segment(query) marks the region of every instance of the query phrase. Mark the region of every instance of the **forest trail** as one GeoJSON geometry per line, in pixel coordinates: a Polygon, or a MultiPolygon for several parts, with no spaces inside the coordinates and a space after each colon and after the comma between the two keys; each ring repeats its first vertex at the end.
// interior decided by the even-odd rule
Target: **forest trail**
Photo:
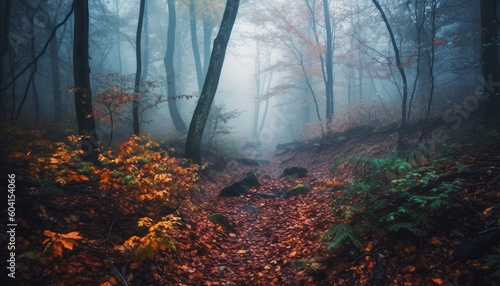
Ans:
{"type": "MultiPolygon", "coordinates": [[[[213,188],[208,195],[211,199],[200,206],[203,210],[194,215],[186,216],[186,228],[179,233],[177,251],[179,256],[185,256],[189,261],[194,260],[195,265],[170,265],[178,269],[170,271],[186,285],[211,277],[208,281],[219,281],[211,285],[265,285],[272,283],[279,285],[303,285],[308,279],[306,273],[298,268],[295,262],[313,256],[321,240],[321,234],[327,230],[331,216],[331,195],[323,190],[314,190],[304,196],[294,197],[285,200],[278,197],[272,198],[258,198],[256,192],[268,192],[280,184],[273,180],[261,180],[261,186],[240,197],[217,198],[220,188],[213,188]],[[217,224],[207,221],[207,216],[211,213],[224,213],[237,231],[229,232],[217,224]],[[188,268],[187,280],[182,281],[186,276],[178,272],[180,268],[188,268]],[[196,229],[197,236],[193,237],[190,227],[196,229]]],[[[280,182],[293,187],[294,182],[280,182]]]]}

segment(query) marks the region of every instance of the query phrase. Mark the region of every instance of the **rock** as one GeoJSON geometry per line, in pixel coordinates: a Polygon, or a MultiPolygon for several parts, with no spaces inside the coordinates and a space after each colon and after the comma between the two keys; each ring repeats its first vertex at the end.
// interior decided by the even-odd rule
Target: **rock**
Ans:
{"type": "Polygon", "coordinates": [[[224,197],[239,196],[246,193],[253,187],[260,186],[257,176],[256,171],[247,171],[242,178],[238,181],[234,182],[227,186],[222,189],[219,195],[224,197]]]}
{"type": "Polygon", "coordinates": [[[281,177],[288,176],[295,176],[296,178],[300,178],[307,177],[308,170],[305,168],[297,166],[293,166],[293,167],[286,167],[281,176],[281,177]]]}
{"type": "Polygon", "coordinates": [[[305,194],[311,191],[312,190],[312,186],[309,184],[298,184],[298,185],[283,193],[280,197],[284,199],[286,199],[292,196],[297,196],[301,194],[305,194]]]}
{"type": "Polygon", "coordinates": [[[256,195],[254,196],[258,196],[257,197],[266,199],[267,198],[273,198],[277,197],[276,195],[272,193],[258,192],[254,194],[256,195]]]}
{"type": "Polygon", "coordinates": [[[209,215],[208,214],[208,219],[213,222],[222,226],[226,231],[227,232],[236,232],[236,229],[232,226],[227,218],[224,214],[220,213],[213,213],[209,215]]]}
{"type": "Polygon", "coordinates": [[[252,213],[257,211],[257,207],[254,205],[244,205],[243,208],[243,210],[247,212],[252,213]]]}

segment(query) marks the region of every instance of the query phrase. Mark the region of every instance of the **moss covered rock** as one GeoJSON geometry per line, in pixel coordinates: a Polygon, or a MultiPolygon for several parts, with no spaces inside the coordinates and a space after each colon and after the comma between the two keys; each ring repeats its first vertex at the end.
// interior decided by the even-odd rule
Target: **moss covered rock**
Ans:
{"type": "Polygon", "coordinates": [[[213,213],[209,215],[208,214],[208,219],[214,223],[222,226],[226,232],[236,232],[236,230],[230,223],[228,219],[224,214],[220,213],[213,213]]]}
{"type": "Polygon", "coordinates": [[[312,186],[309,184],[299,184],[294,187],[288,190],[281,195],[282,198],[286,199],[292,196],[297,196],[301,194],[305,194],[311,191],[312,190],[312,186]]]}

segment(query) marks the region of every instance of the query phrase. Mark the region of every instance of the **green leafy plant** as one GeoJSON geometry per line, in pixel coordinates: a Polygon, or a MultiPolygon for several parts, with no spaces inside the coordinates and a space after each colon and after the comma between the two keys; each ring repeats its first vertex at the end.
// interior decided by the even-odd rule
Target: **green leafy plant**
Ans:
{"type": "Polygon", "coordinates": [[[346,164],[351,166],[353,178],[348,180],[348,186],[336,200],[332,207],[332,210],[348,221],[331,227],[325,236],[328,243],[328,249],[337,249],[345,246],[347,241],[353,243],[356,247],[361,248],[360,237],[372,231],[381,231],[385,233],[409,233],[416,236],[422,236],[426,233],[432,215],[455,206],[453,195],[460,187],[463,181],[459,179],[448,181],[440,181],[439,171],[450,162],[446,159],[434,161],[426,166],[417,165],[420,150],[401,153],[390,153],[382,158],[376,158],[366,157],[361,155],[337,162],[332,167],[332,171],[346,164]]]}
{"type": "Polygon", "coordinates": [[[351,225],[347,224],[338,224],[331,227],[325,236],[325,240],[329,241],[327,248],[330,249],[337,249],[350,243],[354,246],[359,249],[364,248],[359,238],[360,234],[366,231],[366,228],[362,227],[355,227],[351,225]]]}

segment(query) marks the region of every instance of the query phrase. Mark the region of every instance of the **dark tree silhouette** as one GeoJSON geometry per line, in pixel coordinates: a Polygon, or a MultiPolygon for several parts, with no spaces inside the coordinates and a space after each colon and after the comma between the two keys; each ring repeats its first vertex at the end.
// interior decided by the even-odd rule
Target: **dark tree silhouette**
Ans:
{"type": "Polygon", "coordinates": [[[326,118],[329,123],[333,116],[334,109],[333,96],[333,62],[332,58],[333,54],[333,48],[332,29],[330,19],[330,15],[329,8],[327,0],[323,0],[324,15],[325,19],[326,37],[326,53],[325,57],[326,73],[325,87],[326,95],[326,118]]]}
{"type": "Polygon", "coordinates": [[[167,43],[166,54],[164,58],[164,63],[166,72],[167,80],[167,93],[170,100],[168,102],[169,110],[175,127],[177,131],[182,132],[186,132],[187,128],[178,110],[176,96],[176,83],[175,78],[174,59],[175,39],[176,17],[175,0],[168,0],[168,11],[169,17],[167,33],[167,43]]]}
{"type": "Polygon", "coordinates": [[[482,64],[482,71],[485,82],[483,90],[483,94],[488,97],[484,104],[485,108],[484,117],[488,120],[498,114],[500,110],[500,89],[497,84],[500,82],[500,68],[498,34],[499,26],[500,24],[497,15],[499,1],[495,0],[480,0],[481,18],[481,24],[482,64]]]}
{"type": "Polygon", "coordinates": [[[228,43],[238,10],[240,0],[228,0],[225,8],[218,34],[214,41],[214,44],[206,77],[200,97],[196,107],[190,124],[186,142],[185,157],[192,159],[197,163],[201,162],[200,150],[202,137],[205,126],[218,85],[223,64],[228,43]]]}
{"type": "Polygon", "coordinates": [[[133,113],[133,130],[134,134],[139,135],[140,131],[139,114],[138,108],[139,109],[140,90],[141,78],[142,67],[141,56],[141,39],[143,22],[144,16],[145,4],[145,0],[141,0],[140,5],[139,17],[138,22],[136,37],[136,58],[137,68],[135,78],[134,95],[132,111],[133,113]]]}
{"type": "Polygon", "coordinates": [[[404,136],[404,132],[406,127],[408,91],[408,87],[406,75],[400,57],[400,53],[394,34],[386,16],[382,8],[377,0],[371,0],[379,11],[387,28],[391,41],[395,55],[397,67],[400,73],[402,79],[403,87],[402,110],[402,114],[399,133],[398,138],[398,149],[404,149],[405,147],[404,136]]]}
{"type": "Polygon", "coordinates": [[[74,85],[75,97],[75,108],[79,134],[83,136],[81,143],[82,151],[83,149],[82,159],[86,161],[97,162],[97,136],[95,128],[95,122],[93,114],[90,82],[89,51],[89,17],[88,0],[78,0],[73,2],[74,10],[74,35],[73,58],[74,85]]]}
{"type": "Polygon", "coordinates": [[[198,89],[201,90],[203,86],[203,79],[204,75],[202,70],[201,61],[198,42],[197,33],[197,29],[195,13],[195,0],[190,0],[189,13],[190,11],[190,22],[191,40],[193,53],[198,84],[198,89]]]}

